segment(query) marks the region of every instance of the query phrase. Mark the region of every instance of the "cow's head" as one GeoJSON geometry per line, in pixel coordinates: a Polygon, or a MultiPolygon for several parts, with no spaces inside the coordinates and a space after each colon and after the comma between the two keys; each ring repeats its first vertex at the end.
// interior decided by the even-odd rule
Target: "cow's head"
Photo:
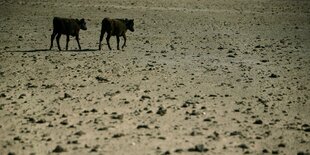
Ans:
{"type": "Polygon", "coordinates": [[[86,23],[84,18],[82,18],[82,19],[78,21],[79,25],[82,30],[87,30],[86,23]]]}
{"type": "Polygon", "coordinates": [[[134,32],[134,20],[132,19],[125,19],[127,29],[128,29],[133,32],[134,32]]]}

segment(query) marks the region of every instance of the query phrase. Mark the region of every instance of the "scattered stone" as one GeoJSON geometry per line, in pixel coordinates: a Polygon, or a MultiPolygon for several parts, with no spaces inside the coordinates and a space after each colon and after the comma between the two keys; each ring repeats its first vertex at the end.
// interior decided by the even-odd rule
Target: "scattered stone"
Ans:
{"type": "Polygon", "coordinates": [[[278,147],[282,147],[282,148],[286,147],[286,145],[282,143],[281,142],[278,146],[278,147]]]}
{"type": "Polygon", "coordinates": [[[23,99],[26,95],[27,94],[22,94],[17,98],[19,99],[23,99]]]}
{"type": "Polygon", "coordinates": [[[108,82],[110,81],[106,78],[98,76],[95,77],[98,82],[100,83],[104,82],[108,82]]]}
{"type": "Polygon", "coordinates": [[[261,62],[266,63],[270,61],[265,59],[264,60],[260,60],[261,62]]]}
{"type": "Polygon", "coordinates": [[[241,144],[236,147],[238,147],[242,149],[248,149],[248,146],[245,144],[241,144]]]}
{"type": "Polygon", "coordinates": [[[93,109],[89,112],[94,112],[92,113],[98,112],[97,109],[93,109]]]}
{"type": "Polygon", "coordinates": [[[69,95],[71,94],[65,93],[63,98],[66,99],[67,98],[71,98],[73,96],[69,95]]]}
{"type": "Polygon", "coordinates": [[[239,131],[234,131],[230,133],[230,136],[242,135],[243,134],[239,131]]]}
{"type": "Polygon", "coordinates": [[[170,151],[165,151],[165,152],[161,154],[163,155],[170,155],[171,154],[170,151]]]}
{"type": "Polygon", "coordinates": [[[209,97],[217,97],[217,95],[211,94],[210,93],[209,97]]]}
{"type": "Polygon", "coordinates": [[[211,122],[212,121],[211,118],[207,118],[202,121],[211,122]]]}
{"type": "Polygon", "coordinates": [[[37,124],[41,124],[46,123],[46,120],[45,119],[41,119],[36,122],[37,124]]]}
{"type": "Polygon", "coordinates": [[[230,55],[226,55],[228,56],[226,57],[235,58],[235,55],[229,54],[230,55]]]}
{"type": "Polygon", "coordinates": [[[186,108],[190,106],[190,105],[194,106],[199,103],[191,100],[187,100],[187,102],[186,100],[182,106],[182,108],[186,108]]]}
{"type": "Polygon", "coordinates": [[[57,147],[51,152],[58,153],[66,152],[66,149],[62,147],[59,145],[55,146],[57,147]]]}
{"type": "Polygon", "coordinates": [[[177,149],[173,152],[180,153],[184,151],[185,150],[181,149],[177,149]]]}
{"type": "Polygon", "coordinates": [[[77,132],[73,135],[81,136],[86,134],[86,133],[82,131],[79,131],[77,132]]]}
{"type": "Polygon", "coordinates": [[[206,152],[210,149],[206,148],[205,147],[203,144],[198,144],[197,146],[196,144],[194,148],[189,148],[188,151],[191,152],[206,152]]]}
{"type": "Polygon", "coordinates": [[[6,96],[6,94],[2,93],[0,94],[0,98],[5,98],[6,96]]]}
{"type": "Polygon", "coordinates": [[[222,50],[225,49],[221,46],[217,48],[220,50],[222,50]]]}
{"type": "Polygon", "coordinates": [[[16,137],[14,137],[13,140],[16,141],[20,141],[22,139],[18,136],[16,137]]]}
{"type": "Polygon", "coordinates": [[[90,151],[91,152],[97,152],[99,147],[99,145],[97,145],[93,147],[90,151]]]}
{"type": "Polygon", "coordinates": [[[59,123],[63,125],[68,125],[68,120],[66,119],[62,121],[59,123]]]}
{"type": "Polygon", "coordinates": [[[115,134],[111,137],[114,138],[119,138],[125,136],[123,133],[117,133],[119,134],[115,134]]]}
{"type": "Polygon", "coordinates": [[[279,151],[278,150],[274,150],[273,149],[272,154],[279,154],[279,151]]]}
{"type": "Polygon", "coordinates": [[[306,128],[302,129],[306,132],[310,132],[310,127],[306,128]]]}
{"type": "Polygon", "coordinates": [[[140,101],[144,101],[146,99],[151,99],[151,97],[146,95],[142,95],[140,99],[140,101]]]}
{"type": "Polygon", "coordinates": [[[255,120],[253,124],[260,124],[258,125],[263,124],[263,121],[259,119],[257,120],[255,120]]]}
{"type": "Polygon", "coordinates": [[[310,153],[306,152],[300,151],[296,154],[299,155],[310,155],[310,153]]]}
{"type": "Polygon", "coordinates": [[[25,86],[28,88],[37,88],[37,86],[36,86],[31,83],[27,83],[25,86]]]}
{"type": "Polygon", "coordinates": [[[119,115],[112,115],[111,118],[114,119],[123,120],[124,116],[125,115],[121,114],[119,115]]]}
{"type": "Polygon", "coordinates": [[[276,78],[280,77],[280,76],[273,73],[268,77],[272,78],[276,78]]]}
{"type": "Polygon", "coordinates": [[[108,130],[108,127],[101,127],[96,130],[100,131],[103,131],[108,130]]]}
{"type": "Polygon", "coordinates": [[[266,149],[264,149],[263,148],[262,153],[268,153],[270,152],[266,149]]]}
{"type": "Polygon", "coordinates": [[[185,113],[192,116],[196,116],[201,115],[201,112],[195,111],[197,110],[192,110],[192,112],[187,112],[185,113]]]}
{"type": "Polygon", "coordinates": [[[260,45],[256,45],[255,48],[264,48],[264,46],[260,45]]]}
{"type": "Polygon", "coordinates": [[[167,109],[163,108],[165,107],[160,106],[157,111],[156,114],[160,115],[161,116],[165,115],[167,111],[167,109]]]}
{"type": "Polygon", "coordinates": [[[147,125],[139,125],[138,124],[137,129],[149,129],[149,126],[147,125]]]}
{"type": "Polygon", "coordinates": [[[29,121],[31,123],[35,123],[36,122],[34,118],[30,117],[29,117],[24,118],[28,120],[26,121],[29,121]]]}

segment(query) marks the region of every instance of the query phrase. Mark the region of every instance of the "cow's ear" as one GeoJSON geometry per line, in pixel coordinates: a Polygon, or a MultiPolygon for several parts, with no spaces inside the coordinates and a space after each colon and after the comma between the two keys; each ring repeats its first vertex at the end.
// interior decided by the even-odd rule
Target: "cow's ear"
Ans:
{"type": "Polygon", "coordinates": [[[83,18],[82,17],[81,22],[85,22],[85,19],[83,18]]]}

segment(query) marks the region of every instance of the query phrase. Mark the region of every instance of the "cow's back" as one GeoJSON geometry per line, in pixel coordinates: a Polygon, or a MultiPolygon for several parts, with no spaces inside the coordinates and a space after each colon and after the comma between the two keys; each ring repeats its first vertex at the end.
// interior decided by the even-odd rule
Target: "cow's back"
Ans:
{"type": "Polygon", "coordinates": [[[116,19],[104,18],[102,22],[102,28],[103,30],[108,32],[111,33],[112,36],[119,35],[117,36],[123,35],[126,31],[126,27],[125,23],[121,20],[120,19],[116,19]]]}
{"type": "Polygon", "coordinates": [[[79,30],[79,26],[75,19],[63,18],[58,17],[54,17],[53,22],[53,27],[55,32],[67,35],[71,35],[75,36],[78,32],[79,30]]]}

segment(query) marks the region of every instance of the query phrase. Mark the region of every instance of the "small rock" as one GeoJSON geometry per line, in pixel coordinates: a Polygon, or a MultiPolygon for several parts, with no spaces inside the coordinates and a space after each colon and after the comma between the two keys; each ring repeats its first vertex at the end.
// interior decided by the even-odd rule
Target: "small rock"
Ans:
{"type": "Polygon", "coordinates": [[[234,131],[230,133],[230,136],[242,135],[240,131],[234,131]]]}
{"type": "Polygon", "coordinates": [[[97,145],[93,147],[90,151],[91,152],[97,152],[99,147],[99,145],[97,145]]]}
{"type": "Polygon", "coordinates": [[[86,133],[82,131],[79,131],[77,132],[73,135],[81,136],[86,134],[86,133]]]}
{"type": "Polygon", "coordinates": [[[270,152],[266,149],[264,149],[263,148],[262,153],[268,153],[270,152]]]}
{"type": "Polygon", "coordinates": [[[73,97],[69,94],[67,93],[66,93],[64,95],[64,99],[69,98],[73,97]]]}
{"type": "Polygon", "coordinates": [[[242,149],[248,149],[248,146],[245,144],[241,144],[236,147],[238,147],[242,149]]]}
{"type": "Polygon", "coordinates": [[[183,152],[183,149],[177,149],[173,152],[179,153],[183,152]]]}
{"type": "Polygon", "coordinates": [[[110,81],[106,78],[102,78],[104,77],[97,76],[96,79],[97,81],[101,83],[102,82],[108,82],[110,81]]]}
{"type": "Polygon", "coordinates": [[[220,50],[222,50],[225,49],[221,46],[217,48],[220,50]]]}
{"type": "Polygon", "coordinates": [[[140,99],[140,101],[142,101],[146,99],[151,99],[151,97],[146,95],[142,95],[140,99]]]}
{"type": "Polygon", "coordinates": [[[310,128],[305,128],[304,131],[306,132],[310,132],[310,128]]]}
{"type": "Polygon", "coordinates": [[[280,77],[280,76],[272,73],[269,77],[272,78],[276,78],[280,77]]]}
{"type": "Polygon", "coordinates": [[[56,148],[51,152],[58,153],[66,152],[66,149],[58,145],[57,144],[56,148]]]}
{"type": "Polygon", "coordinates": [[[111,137],[114,138],[119,138],[125,136],[123,133],[117,133],[119,134],[115,134],[111,137]]]}
{"type": "Polygon", "coordinates": [[[310,153],[306,152],[300,151],[296,154],[299,155],[310,155],[310,153]]]}
{"type": "Polygon", "coordinates": [[[139,125],[138,124],[137,129],[149,129],[149,126],[147,125],[139,125]]]}
{"type": "Polygon", "coordinates": [[[273,149],[272,154],[279,154],[279,151],[278,150],[274,150],[273,149]]]}
{"type": "Polygon", "coordinates": [[[97,109],[93,109],[89,112],[94,112],[92,113],[98,112],[97,109]]]}
{"type": "Polygon", "coordinates": [[[119,115],[112,115],[111,118],[114,119],[122,120],[124,116],[125,115],[121,114],[119,115]]]}
{"type": "Polygon", "coordinates": [[[257,120],[255,120],[253,124],[263,124],[263,121],[259,119],[257,120]]]}
{"type": "Polygon", "coordinates": [[[36,122],[37,124],[41,124],[46,123],[46,120],[45,119],[41,119],[36,122]]]}
{"type": "Polygon", "coordinates": [[[170,155],[171,154],[170,151],[167,151],[162,154],[163,155],[170,155]]]}
{"type": "Polygon", "coordinates": [[[16,137],[14,137],[13,140],[16,141],[20,141],[22,139],[18,136],[16,137]]]}
{"type": "Polygon", "coordinates": [[[0,96],[0,98],[5,98],[7,96],[3,93],[1,93],[0,96]]]}
{"type": "Polygon", "coordinates": [[[206,152],[210,149],[206,148],[205,148],[203,144],[198,144],[197,146],[196,144],[194,148],[189,148],[188,151],[191,152],[206,152]]]}
{"type": "Polygon", "coordinates": [[[68,125],[68,120],[66,119],[62,121],[59,123],[63,125],[68,125]]]}
{"type": "Polygon", "coordinates": [[[286,147],[286,145],[282,143],[281,142],[278,146],[278,147],[282,147],[282,148],[286,147]]]}
{"type": "Polygon", "coordinates": [[[165,115],[167,111],[167,109],[163,108],[165,107],[160,106],[156,113],[157,114],[161,116],[165,115]]]}

